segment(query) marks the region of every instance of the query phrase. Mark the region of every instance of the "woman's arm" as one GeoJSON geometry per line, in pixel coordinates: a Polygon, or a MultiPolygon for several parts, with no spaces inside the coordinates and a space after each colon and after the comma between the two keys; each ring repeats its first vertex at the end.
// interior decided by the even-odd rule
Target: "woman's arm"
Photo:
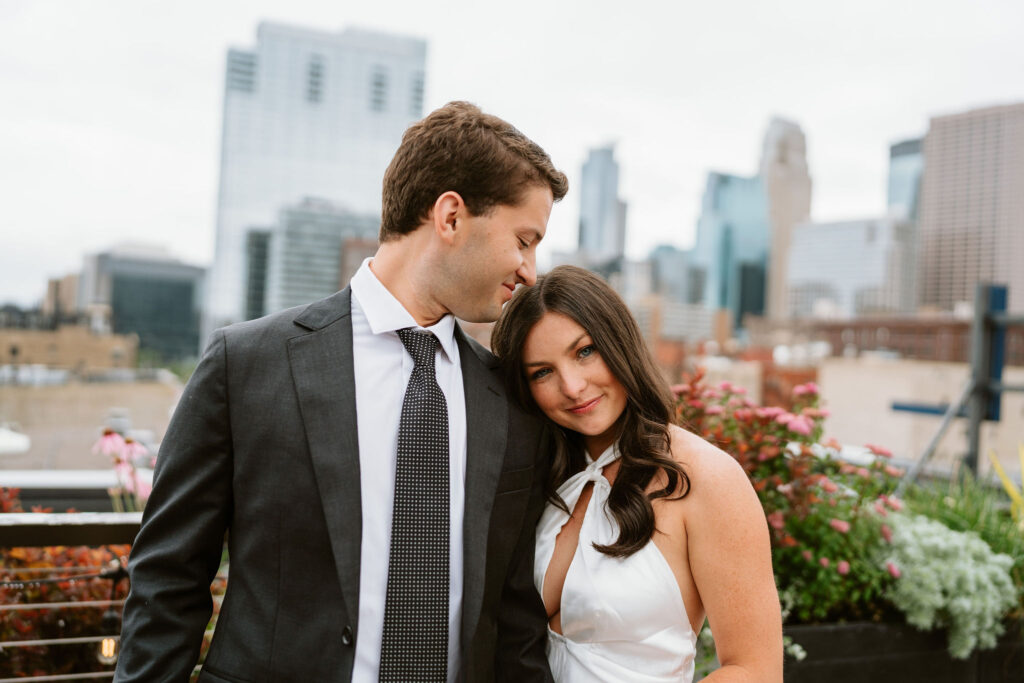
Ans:
{"type": "Polygon", "coordinates": [[[686,450],[691,454],[685,459],[690,465],[693,499],[687,507],[686,526],[690,568],[709,621],[721,667],[703,680],[717,682],[781,683],[783,654],[781,614],[771,561],[769,533],[763,509],[743,470],[732,457],[704,441],[688,434],[686,450]]]}

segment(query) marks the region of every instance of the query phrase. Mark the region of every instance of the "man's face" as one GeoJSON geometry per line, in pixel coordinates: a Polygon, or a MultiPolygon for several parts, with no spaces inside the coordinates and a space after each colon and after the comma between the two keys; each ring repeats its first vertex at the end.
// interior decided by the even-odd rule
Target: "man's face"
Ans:
{"type": "Polygon", "coordinates": [[[460,221],[463,232],[448,261],[444,278],[444,306],[459,318],[471,322],[488,322],[496,320],[518,284],[533,285],[536,280],[536,248],[545,233],[553,202],[552,191],[546,186],[535,185],[528,188],[517,206],[498,205],[488,215],[463,217],[460,221]]]}

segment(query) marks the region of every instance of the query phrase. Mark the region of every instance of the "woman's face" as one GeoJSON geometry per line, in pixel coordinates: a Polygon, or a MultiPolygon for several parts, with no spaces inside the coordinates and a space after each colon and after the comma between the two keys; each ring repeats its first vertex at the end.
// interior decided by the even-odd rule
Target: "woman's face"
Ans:
{"type": "Polygon", "coordinates": [[[546,416],[558,425],[583,434],[586,450],[595,458],[617,438],[617,424],[626,406],[627,398],[625,389],[607,367],[586,330],[570,318],[560,313],[547,312],[527,334],[522,354],[524,370],[534,399],[546,416]]]}

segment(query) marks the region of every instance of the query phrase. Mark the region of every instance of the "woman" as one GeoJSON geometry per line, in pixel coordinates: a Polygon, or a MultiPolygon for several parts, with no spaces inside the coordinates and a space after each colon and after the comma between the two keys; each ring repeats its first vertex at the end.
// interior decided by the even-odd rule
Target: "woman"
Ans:
{"type": "Polygon", "coordinates": [[[492,333],[492,348],[501,360],[510,390],[526,405],[538,409],[557,426],[550,482],[552,494],[538,526],[534,577],[549,618],[548,657],[556,682],[631,681],[654,683],[692,680],[697,632],[708,617],[721,666],[706,681],[782,681],[781,615],[772,570],[767,525],[760,503],[740,466],[727,454],[672,423],[672,399],[625,304],[603,280],[586,270],[562,265],[515,294],[492,333]]]}

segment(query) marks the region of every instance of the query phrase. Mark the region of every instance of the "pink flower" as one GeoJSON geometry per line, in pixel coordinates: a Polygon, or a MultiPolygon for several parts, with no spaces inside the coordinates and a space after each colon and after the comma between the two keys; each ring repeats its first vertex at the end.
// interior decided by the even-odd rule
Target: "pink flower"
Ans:
{"type": "Polygon", "coordinates": [[[723,381],[719,383],[718,387],[721,391],[726,392],[732,392],[734,388],[733,384],[728,381],[723,381]]]}
{"type": "Polygon", "coordinates": [[[776,487],[777,491],[787,496],[792,493],[793,489],[792,483],[784,483],[786,484],[781,484],[776,487]]]}
{"type": "Polygon", "coordinates": [[[136,485],[135,474],[133,466],[124,462],[119,462],[114,465],[114,470],[117,476],[118,481],[125,490],[130,493],[134,493],[136,489],[136,485]]]}
{"type": "Polygon", "coordinates": [[[838,489],[838,485],[826,478],[822,482],[822,487],[826,492],[831,493],[835,493],[838,489]]]}
{"type": "Polygon", "coordinates": [[[886,524],[882,524],[881,527],[880,532],[882,536],[886,542],[891,543],[893,536],[893,532],[891,528],[886,524]]]}
{"type": "Polygon", "coordinates": [[[892,477],[897,478],[902,477],[903,473],[902,469],[888,465],[883,468],[885,473],[892,477]]]}
{"type": "Polygon", "coordinates": [[[888,507],[895,511],[901,511],[903,508],[903,504],[898,499],[893,496],[888,496],[883,494],[879,496],[879,500],[883,502],[888,507]]]}
{"type": "Polygon", "coordinates": [[[788,412],[783,412],[775,417],[775,421],[780,424],[787,425],[790,421],[794,419],[794,415],[788,412]]]}
{"type": "Polygon", "coordinates": [[[129,460],[134,462],[136,458],[144,456],[148,453],[148,449],[141,443],[131,438],[124,439],[124,450],[123,448],[124,457],[129,460]]]}
{"type": "Polygon", "coordinates": [[[780,530],[784,528],[785,522],[783,513],[780,511],[775,511],[767,516],[768,523],[775,529],[780,530]]]}
{"type": "Polygon", "coordinates": [[[830,564],[830,560],[826,557],[819,558],[819,562],[823,568],[828,568],[830,564]]]}
{"type": "Polygon", "coordinates": [[[877,513],[884,517],[886,517],[888,513],[884,505],[881,501],[876,501],[874,504],[874,508],[877,513]]]}
{"type": "Polygon", "coordinates": [[[792,391],[795,396],[799,396],[817,394],[819,393],[819,387],[813,382],[808,382],[804,384],[795,386],[792,391]]]}
{"type": "Polygon", "coordinates": [[[891,451],[883,447],[877,445],[871,444],[864,445],[873,453],[880,456],[888,458],[892,457],[891,451]]]}
{"type": "Polygon", "coordinates": [[[104,430],[103,434],[92,447],[92,454],[99,454],[117,456],[121,454],[125,442],[122,436],[110,428],[104,430]]]}
{"type": "Polygon", "coordinates": [[[850,570],[850,566],[847,561],[843,560],[838,563],[836,568],[838,573],[843,576],[847,575],[850,570]]]}
{"type": "Polygon", "coordinates": [[[855,471],[857,475],[863,478],[870,478],[870,471],[863,467],[858,467],[855,471]]]}
{"type": "Polygon", "coordinates": [[[793,432],[804,435],[810,435],[813,428],[813,424],[806,416],[796,416],[787,423],[788,429],[793,432]]]}
{"type": "Polygon", "coordinates": [[[849,532],[851,526],[848,521],[832,518],[829,523],[832,528],[840,533],[845,534],[849,532]]]}
{"type": "Polygon", "coordinates": [[[705,410],[705,414],[710,415],[716,415],[724,413],[724,408],[720,405],[710,405],[705,410]]]}
{"type": "Polygon", "coordinates": [[[901,570],[891,561],[887,563],[886,568],[889,573],[893,578],[898,579],[901,577],[901,570]]]}
{"type": "Polygon", "coordinates": [[[810,550],[805,550],[802,552],[802,556],[809,562],[813,560],[813,556],[810,550]]]}
{"type": "Polygon", "coordinates": [[[786,412],[783,408],[775,406],[768,407],[759,408],[757,412],[761,417],[770,418],[774,418],[786,412]]]}
{"type": "Polygon", "coordinates": [[[670,387],[670,391],[672,392],[674,396],[679,397],[680,395],[689,391],[689,386],[685,384],[675,384],[670,387]]]}
{"type": "Polygon", "coordinates": [[[138,489],[136,493],[139,499],[143,501],[147,500],[151,494],[152,490],[152,484],[142,479],[137,482],[138,484],[138,489]]]}

